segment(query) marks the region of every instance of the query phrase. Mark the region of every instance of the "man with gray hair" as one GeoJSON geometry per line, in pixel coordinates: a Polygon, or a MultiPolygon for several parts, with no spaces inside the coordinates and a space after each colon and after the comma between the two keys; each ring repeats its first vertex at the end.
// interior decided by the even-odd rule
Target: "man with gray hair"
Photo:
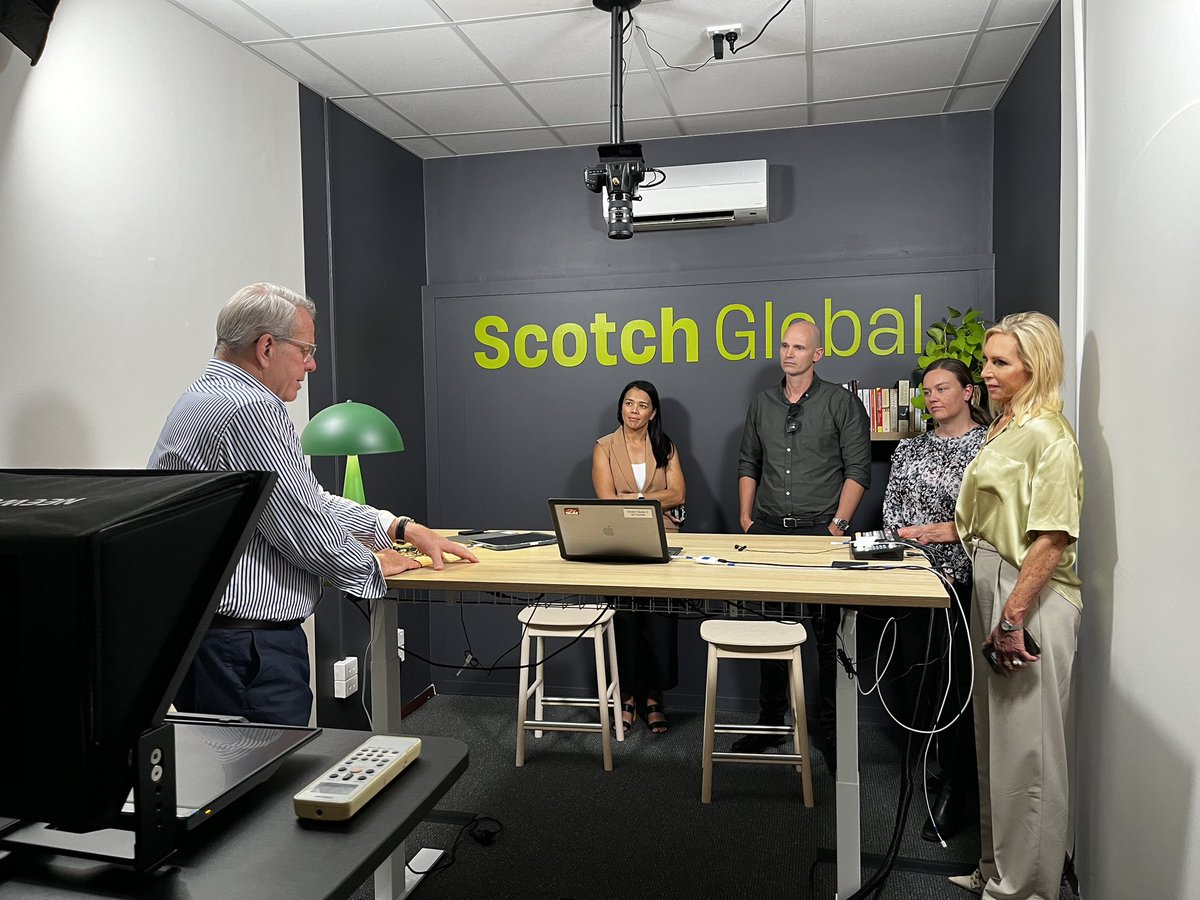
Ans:
{"type": "Polygon", "coordinates": [[[432,559],[434,568],[442,569],[444,552],[474,562],[471,552],[409,519],[331,495],[322,489],[309,468],[284,404],[295,399],[307,374],[315,370],[315,305],[307,298],[278,285],[259,283],[240,289],[225,305],[217,318],[217,345],[203,375],[186,390],[166,420],[148,465],[149,469],[219,471],[274,471],[279,477],[175,701],[182,711],[244,716],[256,722],[307,726],[312,706],[307,641],[301,626],[319,601],[323,581],[356,597],[379,598],[386,592],[385,577],[420,566],[420,562],[392,549],[392,542],[409,542],[432,559]]]}

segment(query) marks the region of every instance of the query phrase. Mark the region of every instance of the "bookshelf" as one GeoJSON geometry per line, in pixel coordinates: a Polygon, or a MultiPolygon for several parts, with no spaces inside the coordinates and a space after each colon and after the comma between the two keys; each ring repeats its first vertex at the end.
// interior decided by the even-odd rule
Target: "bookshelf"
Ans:
{"type": "Polygon", "coordinates": [[[862,387],[856,379],[842,385],[862,402],[867,413],[870,424],[870,439],[874,442],[894,442],[917,435],[923,431],[921,418],[922,412],[910,404],[914,391],[907,379],[901,379],[892,387],[862,387]]]}

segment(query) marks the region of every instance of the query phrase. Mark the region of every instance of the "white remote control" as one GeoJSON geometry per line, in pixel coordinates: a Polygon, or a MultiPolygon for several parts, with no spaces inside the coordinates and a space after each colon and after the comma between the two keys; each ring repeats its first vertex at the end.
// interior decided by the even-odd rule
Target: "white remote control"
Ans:
{"type": "Polygon", "coordinates": [[[376,735],[329,767],[322,776],[294,796],[294,808],[297,816],[308,819],[341,821],[351,818],[384,787],[420,755],[421,741],[417,738],[386,735],[376,735]]]}

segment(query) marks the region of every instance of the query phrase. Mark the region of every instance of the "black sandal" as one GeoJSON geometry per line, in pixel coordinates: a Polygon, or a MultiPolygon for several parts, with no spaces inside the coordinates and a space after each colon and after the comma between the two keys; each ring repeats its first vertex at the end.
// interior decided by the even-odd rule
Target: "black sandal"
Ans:
{"type": "Polygon", "coordinates": [[[665,734],[669,729],[669,723],[666,717],[663,705],[659,703],[647,704],[645,708],[645,714],[647,727],[650,732],[655,735],[665,734]],[[660,720],[651,722],[650,716],[657,714],[662,717],[660,720]]]}
{"type": "Polygon", "coordinates": [[[627,732],[632,729],[637,720],[637,707],[631,703],[626,704],[622,704],[620,710],[620,715],[627,713],[632,717],[628,723],[624,722],[622,717],[623,731],[627,732]]]}

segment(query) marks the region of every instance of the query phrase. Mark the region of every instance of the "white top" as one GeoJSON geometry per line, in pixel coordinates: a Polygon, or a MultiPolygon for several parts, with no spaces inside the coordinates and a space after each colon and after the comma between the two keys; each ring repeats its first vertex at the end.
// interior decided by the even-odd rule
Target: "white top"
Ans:
{"type": "Polygon", "coordinates": [[[631,463],[631,468],[639,490],[640,492],[644,489],[646,477],[646,463],[631,463]]]}

